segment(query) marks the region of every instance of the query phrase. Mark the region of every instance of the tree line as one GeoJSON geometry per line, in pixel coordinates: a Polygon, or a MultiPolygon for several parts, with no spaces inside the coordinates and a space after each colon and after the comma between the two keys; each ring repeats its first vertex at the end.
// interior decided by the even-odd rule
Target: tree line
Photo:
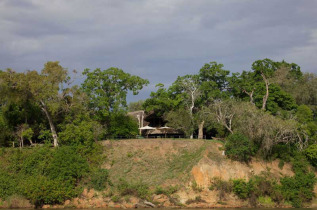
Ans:
{"type": "Polygon", "coordinates": [[[239,73],[233,73],[224,69],[224,65],[216,62],[207,63],[195,74],[179,76],[170,87],[165,87],[161,83],[156,85],[157,90],[151,93],[150,97],[144,101],[127,104],[126,97],[129,92],[136,94],[145,86],[149,84],[148,80],[125,72],[121,69],[113,67],[105,70],[97,69],[93,70],[85,69],[82,74],[85,78],[81,85],[73,85],[77,72],[70,73],[57,62],[47,62],[41,71],[27,71],[20,73],[10,69],[0,72],[0,92],[1,96],[0,123],[1,136],[0,141],[0,146],[18,146],[23,147],[25,143],[32,145],[45,142],[52,142],[55,147],[61,144],[89,144],[108,137],[119,135],[133,137],[139,132],[136,122],[125,114],[128,110],[143,109],[164,119],[167,124],[181,131],[191,139],[195,133],[202,139],[206,132],[215,137],[224,138],[231,134],[240,133],[248,137],[263,153],[269,153],[275,145],[282,143],[296,145],[301,151],[316,142],[317,125],[316,121],[317,105],[317,75],[312,73],[303,73],[298,65],[284,61],[278,62],[268,59],[256,60],[251,66],[250,70],[239,73]]]}
{"type": "Polygon", "coordinates": [[[291,144],[302,150],[315,143],[317,139],[317,126],[316,122],[317,106],[317,75],[312,73],[303,73],[298,65],[284,61],[278,62],[268,59],[254,61],[250,70],[239,73],[232,73],[216,62],[211,62],[204,65],[197,74],[179,76],[170,87],[165,88],[163,84],[157,84],[157,92],[152,92],[150,97],[144,101],[143,106],[147,112],[153,110],[157,115],[163,117],[170,126],[181,130],[191,139],[194,133],[198,134],[198,138],[203,138],[205,131],[216,137],[223,138],[235,133],[243,134],[250,139],[260,152],[268,155],[277,144],[291,144]]]}
{"type": "Polygon", "coordinates": [[[134,135],[138,132],[136,123],[125,114],[127,104],[126,99],[127,94],[130,90],[135,95],[143,86],[149,84],[148,80],[129,74],[118,68],[110,68],[106,70],[96,69],[95,70],[85,69],[83,73],[85,79],[81,86],[73,85],[74,80],[69,72],[57,62],[47,62],[41,72],[35,71],[28,71],[19,73],[9,69],[0,72],[0,91],[1,97],[0,124],[0,128],[2,135],[0,141],[0,146],[5,146],[18,145],[22,147],[26,141],[31,145],[35,143],[52,142],[55,147],[61,143],[69,145],[78,143],[89,144],[102,139],[110,135],[116,135],[118,132],[123,135],[134,135]]]}
{"type": "MultiPolygon", "coordinates": [[[[269,160],[279,159],[279,167],[283,168],[284,162],[290,162],[295,175],[291,177],[286,176],[276,182],[267,177],[253,177],[249,181],[241,180],[233,181],[233,190],[240,198],[251,200],[260,196],[268,196],[278,203],[286,201],[297,207],[311,201],[314,196],[314,187],[316,180],[313,168],[317,166],[317,75],[312,73],[304,73],[297,64],[264,59],[255,61],[248,70],[240,73],[232,73],[221,64],[214,62],[207,63],[195,74],[180,76],[168,87],[157,83],[156,88],[146,100],[127,104],[126,98],[129,93],[137,94],[145,86],[149,84],[148,80],[125,72],[121,69],[113,67],[105,70],[97,69],[93,70],[87,69],[83,70],[84,81],[79,85],[75,85],[77,72],[69,72],[57,62],[47,61],[41,71],[14,72],[11,68],[0,72],[0,156],[0,194],[0,199],[7,200],[16,195],[22,196],[38,207],[47,204],[56,204],[80,195],[82,188],[86,186],[102,191],[111,183],[108,179],[108,171],[100,168],[104,161],[103,150],[98,141],[115,136],[122,136],[133,139],[138,133],[138,122],[127,115],[128,111],[144,110],[161,118],[167,125],[184,133],[186,137],[191,138],[195,135],[202,139],[205,134],[224,141],[223,148],[227,157],[238,161],[249,162],[253,156],[269,160]],[[44,145],[30,150],[21,148],[26,146],[44,145]],[[18,149],[8,147],[21,147],[18,149]]],[[[124,182],[124,189],[139,187],[124,182]]],[[[119,182],[118,189],[122,188],[119,182]]]]}

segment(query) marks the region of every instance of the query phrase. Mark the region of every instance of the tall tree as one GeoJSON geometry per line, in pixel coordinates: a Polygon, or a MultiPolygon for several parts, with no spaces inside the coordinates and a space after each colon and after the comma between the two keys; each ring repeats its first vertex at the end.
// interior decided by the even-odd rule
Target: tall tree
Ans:
{"type": "MultiPolygon", "coordinates": [[[[196,104],[197,100],[200,96],[200,88],[199,79],[198,75],[186,75],[182,77],[178,77],[171,87],[171,89],[179,96],[177,97],[181,97],[184,104],[189,114],[190,118],[190,123],[192,126],[191,131],[193,131],[194,123],[194,110],[197,106],[196,104]]],[[[190,136],[191,140],[193,137],[193,133],[191,133],[190,136]]]]}
{"type": "Polygon", "coordinates": [[[252,65],[252,68],[258,80],[261,78],[265,84],[265,89],[266,89],[265,93],[263,97],[262,107],[262,111],[266,109],[266,104],[269,97],[269,92],[270,80],[273,76],[278,67],[277,63],[269,59],[262,59],[264,60],[259,60],[255,61],[252,65]]]}
{"type": "Polygon", "coordinates": [[[68,75],[67,70],[60,65],[58,61],[54,62],[49,61],[45,64],[43,69],[40,74],[36,71],[28,71],[24,73],[16,73],[12,70],[8,70],[5,76],[1,78],[4,79],[11,98],[15,98],[17,100],[22,100],[24,105],[26,101],[31,100],[39,106],[45,115],[49,123],[50,128],[53,139],[53,143],[56,148],[58,145],[58,138],[52,115],[56,114],[61,105],[61,101],[65,98],[65,89],[63,86],[69,79],[68,75]]]}
{"type": "Polygon", "coordinates": [[[86,77],[86,78],[82,85],[82,89],[87,95],[89,99],[89,103],[88,105],[90,109],[96,112],[101,120],[105,120],[109,116],[111,112],[118,112],[121,108],[126,108],[127,104],[126,100],[127,94],[130,90],[135,95],[146,85],[150,82],[149,81],[140,77],[125,72],[121,69],[112,67],[106,70],[102,70],[98,68],[91,72],[90,69],[85,69],[83,73],[86,77]]]}

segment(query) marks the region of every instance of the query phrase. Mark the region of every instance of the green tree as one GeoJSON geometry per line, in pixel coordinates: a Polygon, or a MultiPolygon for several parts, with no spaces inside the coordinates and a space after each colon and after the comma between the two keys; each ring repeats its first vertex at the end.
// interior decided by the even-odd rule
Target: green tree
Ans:
{"type": "Polygon", "coordinates": [[[262,106],[262,110],[264,110],[266,109],[266,105],[269,95],[269,87],[271,83],[270,80],[273,76],[278,67],[277,63],[269,59],[262,59],[264,60],[259,60],[255,61],[252,65],[252,70],[254,71],[255,75],[255,79],[259,80],[258,81],[262,79],[265,84],[265,93],[263,97],[262,106]]]}
{"type": "Polygon", "coordinates": [[[300,123],[307,123],[312,121],[313,119],[313,113],[312,111],[308,106],[304,105],[300,105],[297,109],[296,115],[297,119],[300,123]]]}
{"type": "Polygon", "coordinates": [[[130,116],[128,116],[123,113],[113,113],[110,117],[110,121],[108,129],[108,135],[112,137],[130,138],[135,136],[138,135],[139,130],[138,129],[138,123],[135,119],[130,116]]]}
{"type": "Polygon", "coordinates": [[[111,112],[117,112],[121,109],[127,106],[126,98],[128,91],[132,91],[134,95],[138,94],[138,91],[142,89],[146,85],[150,82],[149,81],[140,77],[129,74],[120,69],[112,67],[106,70],[96,69],[93,71],[88,70],[90,69],[85,69],[83,73],[86,77],[85,81],[83,82],[82,87],[83,91],[88,95],[89,101],[88,107],[92,110],[97,112],[101,120],[105,120],[105,117],[109,116],[111,112]]]}
{"type": "Polygon", "coordinates": [[[229,77],[230,71],[226,70],[223,69],[224,65],[223,64],[219,64],[216,62],[209,62],[211,63],[206,63],[200,70],[198,76],[199,74],[199,79],[201,95],[201,102],[203,105],[207,105],[215,99],[220,99],[227,98],[229,95],[227,89],[228,91],[229,83],[229,77]]]}
{"type": "Polygon", "coordinates": [[[180,108],[174,111],[171,111],[166,114],[165,118],[168,122],[167,125],[174,128],[182,131],[186,136],[187,137],[191,136],[193,133],[193,127],[192,120],[190,114],[187,109],[182,108],[180,108]]]}
{"type": "Polygon", "coordinates": [[[166,113],[170,111],[178,108],[182,102],[182,98],[176,96],[171,89],[169,89],[165,88],[163,84],[160,83],[155,86],[158,88],[156,92],[152,92],[151,91],[150,98],[146,99],[143,105],[144,108],[146,112],[149,112],[154,111],[154,112],[157,116],[161,117],[166,113]]]}
{"type": "Polygon", "coordinates": [[[9,93],[8,95],[11,99],[22,100],[22,104],[27,104],[24,102],[30,100],[37,104],[43,112],[47,120],[48,120],[55,147],[58,146],[58,138],[55,123],[54,125],[53,115],[57,113],[60,108],[65,95],[65,89],[63,86],[69,79],[68,74],[66,69],[59,65],[58,61],[54,62],[48,61],[44,66],[40,74],[36,71],[28,71],[24,73],[15,73],[14,71],[10,70],[7,71],[1,79],[5,81],[6,89],[9,93]]]}

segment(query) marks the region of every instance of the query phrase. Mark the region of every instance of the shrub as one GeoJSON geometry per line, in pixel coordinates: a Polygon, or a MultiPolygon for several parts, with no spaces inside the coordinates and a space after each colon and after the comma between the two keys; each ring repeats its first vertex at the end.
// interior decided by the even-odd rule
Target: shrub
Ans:
{"type": "Polygon", "coordinates": [[[274,202],[273,202],[271,197],[265,196],[261,196],[258,198],[258,202],[263,206],[271,207],[274,206],[274,202]]]}
{"type": "Polygon", "coordinates": [[[292,162],[292,170],[296,173],[294,174],[303,173],[308,173],[309,171],[309,163],[304,155],[297,153],[299,154],[295,154],[293,159],[292,162]]]}
{"type": "Polygon", "coordinates": [[[242,161],[244,162],[248,162],[253,154],[254,154],[254,149],[252,144],[250,140],[245,136],[241,134],[237,133],[236,134],[232,134],[229,136],[225,145],[225,152],[228,157],[234,160],[242,161]]]}
{"type": "Polygon", "coordinates": [[[284,164],[284,160],[280,160],[278,165],[279,169],[281,169],[282,170],[284,166],[285,162],[284,164]]]}
{"type": "Polygon", "coordinates": [[[89,168],[87,160],[83,157],[77,152],[76,147],[67,146],[63,146],[56,149],[54,153],[53,158],[49,164],[48,169],[48,177],[52,179],[57,179],[61,181],[67,181],[74,182],[80,179],[81,178],[88,172],[89,168]]]}
{"type": "Polygon", "coordinates": [[[292,160],[293,154],[297,149],[294,145],[290,144],[281,144],[281,143],[274,146],[273,147],[270,156],[271,159],[277,159],[277,158],[284,161],[285,162],[290,162],[292,160]]]}
{"type": "Polygon", "coordinates": [[[304,152],[307,158],[313,166],[317,167],[317,144],[312,144],[314,145],[310,145],[305,151],[306,152],[304,152]]]}
{"type": "Polygon", "coordinates": [[[10,196],[17,193],[17,186],[18,184],[15,178],[10,174],[1,170],[0,173],[0,198],[5,199],[10,196]]]}
{"type": "Polygon", "coordinates": [[[191,185],[193,190],[197,192],[201,192],[203,190],[202,187],[197,184],[195,180],[191,183],[193,184],[191,185]]]}
{"type": "Polygon", "coordinates": [[[280,183],[281,181],[281,191],[285,200],[291,202],[294,208],[295,207],[302,207],[303,202],[307,202],[311,201],[314,196],[314,186],[316,182],[315,174],[313,173],[298,173],[294,175],[296,176],[291,177],[287,177],[281,178],[280,183]]]}
{"type": "Polygon", "coordinates": [[[139,133],[137,121],[133,118],[122,113],[116,113],[118,114],[113,114],[109,117],[111,118],[109,123],[108,132],[109,136],[114,137],[119,137],[126,138],[135,137],[139,133]]]}
{"type": "Polygon", "coordinates": [[[116,203],[120,201],[120,197],[121,196],[115,195],[111,197],[111,200],[116,203]]]}
{"type": "Polygon", "coordinates": [[[93,173],[91,177],[91,186],[96,190],[100,191],[105,189],[106,188],[109,176],[108,170],[106,169],[99,169],[93,173]]]}
{"type": "Polygon", "coordinates": [[[237,180],[233,180],[233,192],[241,199],[247,199],[249,196],[252,189],[252,184],[249,182],[244,181],[246,180],[240,179],[235,179],[237,180]]]}
{"type": "Polygon", "coordinates": [[[129,183],[125,180],[120,178],[119,183],[117,187],[119,192],[121,196],[129,195],[133,195],[143,199],[147,198],[149,195],[149,186],[141,181],[134,183],[129,183]]]}
{"type": "Polygon", "coordinates": [[[166,188],[160,187],[162,186],[157,186],[155,190],[155,194],[160,195],[158,194],[163,194],[169,196],[172,194],[176,193],[177,192],[179,187],[177,185],[175,186],[170,186],[166,188]]]}
{"type": "Polygon", "coordinates": [[[38,147],[33,149],[15,150],[6,153],[6,158],[8,161],[1,167],[0,176],[0,197],[3,199],[13,195],[20,195],[31,201],[36,207],[40,207],[45,204],[57,204],[78,195],[81,189],[77,186],[83,176],[87,175],[89,168],[88,163],[86,159],[89,154],[85,156],[82,155],[84,152],[78,150],[79,146],[74,147],[64,146],[54,149],[45,146],[43,147],[38,147]]]}
{"type": "Polygon", "coordinates": [[[225,181],[220,178],[214,178],[209,188],[209,190],[217,190],[218,192],[219,200],[223,200],[225,197],[226,193],[228,193],[232,192],[232,182],[230,181],[225,181]]]}
{"type": "Polygon", "coordinates": [[[60,180],[55,179],[51,179],[47,177],[43,176],[32,176],[26,178],[22,185],[20,186],[20,190],[23,196],[30,200],[36,207],[40,207],[45,204],[57,204],[61,203],[66,200],[76,196],[80,193],[79,189],[74,187],[73,185],[68,182],[64,182],[60,180]]]}

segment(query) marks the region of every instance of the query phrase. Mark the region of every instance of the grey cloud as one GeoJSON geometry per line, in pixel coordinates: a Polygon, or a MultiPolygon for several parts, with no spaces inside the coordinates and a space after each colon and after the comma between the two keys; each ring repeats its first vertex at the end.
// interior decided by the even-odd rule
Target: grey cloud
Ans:
{"type": "Polygon", "coordinates": [[[122,1],[112,0],[105,1],[99,0],[90,1],[86,0],[71,1],[57,0],[53,1],[33,0],[24,1],[14,0],[3,0],[0,4],[0,46],[0,70],[10,67],[20,71],[28,69],[41,69],[44,63],[49,60],[59,60],[64,67],[81,71],[85,68],[93,69],[99,67],[105,69],[111,66],[117,66],[132,74],[137,74],[150,80],[151,85],[144,90],[138,98],[147,97],[150,91],[154,89],[156,83],[170,84],[180,75],[196,73],[204,63],[214,60],[224,64],[225,68],[234,72],[249,69],[253,61],[267,57],[278,60],[285,59],[290,62],[295,62],[302,66],[303,71],[317,72],[315,58],[317,47],[315,12],[317,1],[275,0],[258,1],[244,0],[215,1],[201,0],[151,0],[122,1]]]}

